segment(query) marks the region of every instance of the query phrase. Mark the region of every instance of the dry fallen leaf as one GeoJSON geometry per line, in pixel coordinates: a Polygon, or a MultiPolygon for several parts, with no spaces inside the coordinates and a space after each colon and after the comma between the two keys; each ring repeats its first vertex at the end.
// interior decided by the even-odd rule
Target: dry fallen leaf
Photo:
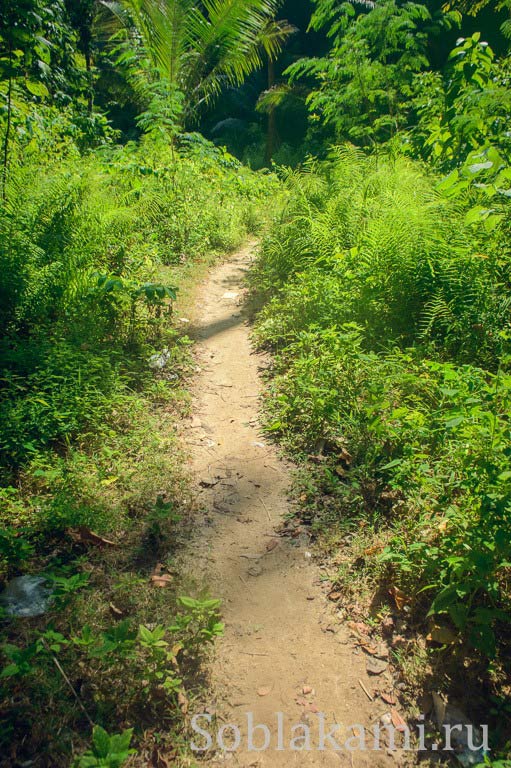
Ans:
{"type": "Polygon", "coordinates": [[[396,704],[396,700],[393,694],[386,693],[384,692],[380,692],[380,696],[384,702],[390,705],[394,705],[396,704]]]}
{"type": "Polygon", "coordinates": [[[277,539],[271,539],[267,544],[265,549],[269,552],[273,551],[277,546],[279,542],[278,541],[277,539]]]}
{"type": "Polygon", "coordinates": [[[79,543],[88,544],[93,544],[97,546],[116,546],[116,543],[95,533],[85,526],[80,526],[68,530],[68,533],[73,540],[79,543]]]}
{"type": "Polygon", "coordinates": [[[151,575],[151,582],[155,587],[163,588],[169,585],[172,581],[172,577],[168,574],[163,574],[159,575],[151,575]]]}
{"type": "Polygon", "coordinates": [[[124,612],[112,603],[110,603],[109,606],[111,612],[113,616],[117,617],[115,618],[120,618],[124,616],[124,612]]]}
{"type": "Polygon", "coordinates": [[[383,544],[376,544],[364,550],[364,554],[368,556],[371,556],[380,553],[383,549],[383,544]]]}
{"type": "Polygon", "coordinates": [[[411,603],[411,598],[405,594],[402,590],[394,586],[389,590],[389,594],[394,598],[394,601],[398,610],[403,610],[403,608],[411,603]]]}
{"type": "Polygon", "coordinates": [[[302,693],[305,695],[308,695],[313,693],[313,689],[312,687],[308,685],[304,685],[302,689],[302,693]]]}
{"type": "Polygon", "coordinates": [[[378,654],[378,649],[376,646],[368,645],[367,643],[361,642],[359,645],[365,652],[372,656],[377,656],[378,654]]]}
{"type": "Polygon", "coordinates": [[[391,717],[393,726],[400,732],[404,732],[407,728],[407,724],[401,716],[395,709],[391,709],[391,717]]]}
{"type": "Polygon", "coordinates": [[[337,601],[342,598],[343,594],[341,591],[333,591],[328,594],[328,599],[334,602],[338,602],[337,601]]]}
{"type": "Polygon", "coordinates": [[[348,622],[348,626],[351,630],[356,636],[361,637],[370,635],[371,631],[370,627],[362,622],[357,622],[352,621],[348,622]]]}
{"type": "Polygon", "coordinates": [[[258,696],[263,697],[267,696],[271,693],[272,689],[271,687],[262,687],[257,690],[257,692],[258,696]]]}
{"type": "Polygon", "coordinates": [[[389,658],[390,653],[388,648],[385,643],[380,643],[377,645],[368,644],[361,640],[360,647],[370,655],[384,660],[389,658]]]}

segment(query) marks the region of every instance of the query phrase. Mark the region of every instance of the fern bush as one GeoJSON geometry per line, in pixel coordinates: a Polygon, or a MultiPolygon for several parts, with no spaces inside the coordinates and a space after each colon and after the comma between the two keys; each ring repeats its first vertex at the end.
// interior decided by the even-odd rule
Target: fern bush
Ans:
{"type": "Polygon", "coordinates": [[[302,173],[294,172],[288,177],[289,199],[281,220],[265,241],[257,273],[258,285],[271,299],[260,320],[261,334],[268,340],[288,337],[313,324],[324,327],[356,321],[363,329],[369,347],[382,350],[390,343],[431,345],[441,354],[494,367],[502,346],[501,330],[506,326],[509,299],[501,290],[508,280],[508,263],[494,247],[465,224],[463,208],[437,193],[436,182],[417,165],[403,158],[367,157],[357,149],[339,149],[330,163],[323,165],[312,164],[302,173]]]}
{"type": "Polygon", "coordinates": [[[511,493],[509,463],[511,436],[508,416],[511,405],[511,378],[509,374],[509,257],[504,223],[498,231],[468,225],[463,204],[441,196],[436,180],[415,163],[387,156],[368,157],[352,148],[336,150],[331,160],[288,175],[290,195],[284,212],[264,241],[253,281],[267,299],[254,330],[258,342],[277,351],[266,400],[267,430],[281,437],[305,461],[312,455],[313,494],[303,480],[307,508],[302,512],[318,533],[370,524],[377,532],[378,545],[369,547],[362,559],[375,578],[383,576],[412,596],[418,617],[430,616],[449,625],[460,640],[492,658],[497,655],[500,631],[511,613],[511,593],[509,586],[511,493]]]}

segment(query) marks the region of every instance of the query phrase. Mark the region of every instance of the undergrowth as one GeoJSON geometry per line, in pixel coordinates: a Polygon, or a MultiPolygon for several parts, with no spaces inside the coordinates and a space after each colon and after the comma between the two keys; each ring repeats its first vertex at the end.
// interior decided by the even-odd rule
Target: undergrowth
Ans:
{"type": "Polygon", "coordinates": [[[278,191],[278,182],[271,174],[254,174],[195,134],[181,137],[179,149],[155,138],[124,146],[104,146],[92,155],[80,155],[71,143],[22,159],[11,174],[0,214],[0,322],[2,334],[0,376],[0,578],[5,582],[24,573],[40,575],[53,597],[45,614],[32,618],[0,615],[0,651],[4,665],[0,677],[0,765],[77,766],[140,764],[187,760],[183,731],[189,703],[199,688],[198,675],[206,649],[223,630],[218,618],[219,601],[210,599],[202,583],[184,583],[173,561],[193,516],[194,504],[175,427],[188,410],[186,381],[193,369],[189,352],[190,341],[173,312],[180,287],[188,288],[215,253],[230,251],[263,224],[266,198],[278,191]]]}
{"type": "MultiPolygon", "coordinates": [[[[511,386],[509,367],[509,219],[504,214],[497,229],[468,223],[466,213],[473,197],[448,199],[437,188],[438,180],[416,163],[383,153],[370,157],[353,148],[336,149],[330,161],[288,174],[289,202],[265,239],[253,274],[254,286],[267,299],[254,331],[258,343],[275,351],[266,402],[266,427],[301,460],[297,483],[301,514],[329,555],[331,578],[352,605],[362,600],[373,619],[401,611],[400,622],[428,640],[430,659],[442,660],[435,679],[458,680],[460,664],[488,694],[506,696],[511,645],[508,629],[511,610],[511,475],[509,471],[511,386]]],[[[507,730],[501,718],[499,736],[507,730]]]]}

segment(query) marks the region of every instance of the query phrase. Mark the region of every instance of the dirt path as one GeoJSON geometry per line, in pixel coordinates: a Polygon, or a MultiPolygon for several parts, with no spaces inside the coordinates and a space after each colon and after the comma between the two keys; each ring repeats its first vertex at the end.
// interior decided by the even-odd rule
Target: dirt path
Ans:
{"type": "MultiPolygon", "coordinates": [[[[337,722],[343,726],[359,723],[369,728],[385,708],[369,701],[358,680],[370,691],[372,683],[365,670],[366,656],[356,653],[346,629],[332,631],[332,606],[320,585],[320,572],[307,551],[307,544],[274,534],[289,509],[286,494],[289,484],[289,469],[262,435],[257,421],[261,388],[259,374],[260,358],[252,351],[245,311],[242,306],[244,281],[253,251],[249,246],[212,271],[198,296],[196,326],[199,371],[195,394],[194,415],[186,436],[193,455],[193,469],[207,521],[195,538],[189,560],[192,568],[205,569],[212,594],[222,598],[226,634],[218,643],[211,671],[212,685],[210,706],[219,716],[218,726],[228,723],[239,724],[243,742],[234,754],[211,756],[200,764],[219,765],[227,760],[235,766],[381,766],[403,764],[385,752],[334,752],[327,738],[324,751],[319,751],[319,713],[324,713],[326,732],[337,722]],[[271,738],[269,751],[247,751],[247,712],[253,712],[254,722],[268,725],[271,738]],[[301,723],[310,725],[312,752],[289,751],[290,728],[301,723]],[[278,751],[278,712],[283,713],[284,751],[278,751]]],[[[351,736],[355,747],[360,745],[352,728],[341,727],[337,738],[342,744],[351,736]]],[[[265,741],[262,728],[253,738],[258,747],[265,741]]],[[[292,735],[303,736],[305,732],[301,727],[292,735]]],[[[202,720],[201,727],[215,730],[202,720]]]]}

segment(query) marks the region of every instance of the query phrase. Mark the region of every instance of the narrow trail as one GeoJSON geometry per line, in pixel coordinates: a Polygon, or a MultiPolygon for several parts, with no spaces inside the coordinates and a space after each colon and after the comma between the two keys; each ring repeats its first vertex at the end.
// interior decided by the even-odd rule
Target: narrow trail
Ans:
{"type": "MultiPolygon", "coordinates": [[[[203,758],[200,764],[248,766],[382,766],[404,764],[385,752],[334,752],[326,740],[325,751],[318,751],[318,713],[324,713],[327,732],[336,722],[342,725],[337,738],[343,743],[357,732],[343,726],[360,723],[369,729],[383,708],[370,702],[358,680],[371,689],[363,653],[356,654],[347,629],[335,626],[334,609],[320,585],[320,572],[307,551],[307,543],[274,534],[288,510],[289,468],[262,435],[258,421],[261,359],[251,348],[246,312],[243,307],[244,283],[254,248],[249,245],[224,263],[214,268],[198,294],[195,322],[197,344],[198,380],[194,389],[194,412],[185,436],[192,454],[192,469],[205,513],[205,526],[196,533],[187,556],[188,567],[206,578],[212,595],[222,598],[226,634],[217,643],[211,670],[210,708],[218,714],[218,726],[229,723],[239,724],[243,740],[236,753],[203,758]],[[253,712],[254,723],[266,724],[270,730],[270,748],[263,752],[247,751],[247,712],[253,712]],[[309,724],[312,752],[289,751],[292,725],[309,724]],[[284,751],[277,751],[278,712],[284,713],[284,751]]],[[[264,742],[262,730],[253,737],[257,746],[264,742]]],[[[294,736],[304,735],[301,728],[294,736]]]]}

